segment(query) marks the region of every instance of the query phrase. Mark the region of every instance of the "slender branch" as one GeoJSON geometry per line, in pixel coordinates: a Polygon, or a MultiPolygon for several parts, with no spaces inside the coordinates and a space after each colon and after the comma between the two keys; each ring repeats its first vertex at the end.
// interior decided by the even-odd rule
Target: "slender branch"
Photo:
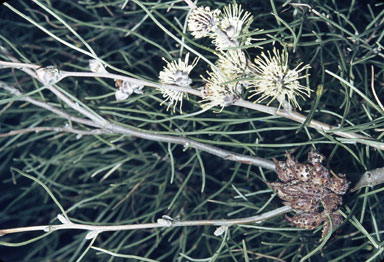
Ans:
{"type": "Polygon", "coordinates": [[[197,90],[190,87],[186,87],[174,85],[163,84],[152,82],[146,80],[142,80],[138,79],[117,74],[108,73],[86,72],[79,72],[61,71],[62,77],[60,80],[66,77],[93,77],[91,78],[97,77],[113,79],[117,79],[130,82],[139,85],[143,85],[149,87],[167,89],[191,94],[197,96],[201,97],[202,96],[201,92],[197,90]]]}
{"type": "Polygon", "coordinates": [[[372,187],[376,185],[384,183],[384,167],[380,168],[379,168],[367,171],[362,175],[360,179],[356,184],[351,190],[351,192],[357,191],[363,187],[369,186],[372,187]]]}
{"type": "Polygon", "coordinates": [[[52,92],[60,99],[65,102],[68,106],[90,119],[94,122],[102,126],[107,125],[108,125],[108,121],[102,117],[101,116],[89,111],[82,107],[79,103],[75,102],[73,102],[70,98],[65,95],[52,85],[48,85],[47,88],[52,92]]]}
{"type": "Polygon", "coordinates": [[[248,156],[236,153],[212,146],[190,139],[184,137],[180,137],[167,135],[161,135],[148,132],[137,131],[131,128],[125,127],[116,124],[112,124],[107,128],[114,133],[118,133],[123,134],[130,135],[144,139],[177,144],[183,145],[186,148],[195,148],[202,151],[215,155],[224,159],[253,165],[257,166],[271,170],[275,170],[275,166],[273,162],[262,158],[248,156]]]}
{"type": "Polygon", "coordinates": [[[34,127],[32,128],[28,128],[16,130],[11,131],[7,133],[0,133],[0,137],[6,137],[33,132],[49,131],[64,132],[72,133],[80,135],[95,135],[111,133],[101,129],[89,130],[91,131],[83,130],[79,130],[69,127],[34,127]]]}
{"type": "Polygon", "coordinates": [[[105,226],[91,225],[79,224],[70,222],[58,225],[47,225],[24,227],[5,229],[0,229],[0,237],[8,234],[32,231],[40,231],[51,232],[59,230],[78,229],[82,230],[95,231],[99,233],[110,231],[122,231],[143,229],[176,227],[197,226],[227,226],[227,227],[240,224],[258,223],[291,211],[290,206],[284,206],[260,215],[243,218],[231,219],[207,220],[192,220],[180,221],[165,217],[158,219],[158,223],[149,223],[125,225],[117,225],[105,226]]]}
{"type": "Polygon", "coordinates": [[[262,158],[249,156],[244,155],[225,150],[190,139],[183,137],[157,134],[152,132],[140,130],[107,122],[107,124],[101,123],[95,123],[94,121],[72,116],[64,112],[59,109],[44,102],[41,102],[27,96],[25,96],[15,88],[10,86],[5,83],[0,81],[0,88],[3,88],[12,94],[16,96],[15,100],[27,101],[35,105],[46,109],[66,119],[79,123],[98,128],[99,132],[103,132],[111,134],[122,134],[136,137],[154,141],[172,143],[182,145],[186,148],[194,148],[215,155],[224,159],[257,166],[271,170],[275,170],[275,166],[273,162],[262,158]]]}
{"type": "MultiPolygon", "coordinates": [[[[129,82],[150,87],[168,89],[186,93],[201,97],[202,95],[200,91],[189,87],[184,87],[172,85],[161,84],[133,78],[116,74],[106,73],[82,72],[77,72],[61,71],[61,78],[57,81],[59,81],[66,77],[97,77],[114,79],[118,79],[129,82]]],[[[354,140],[355,142],[371,146],[372,147],[384,150],[384,144],[380,143],[369,137],[350,132],[337,131],[338,127],[334,126],[315,120],[311,120],[307,125],[310,127],[323,132],[330,132],[338,136],[354,140]]],[[[253,103],[240,99],[234,105],[265,113],[270,115],[279,116],[292,120],[299,123],[304,123],[307,117],[295,111],[289,111],[276,108],[253,103]]],[[[0,65],[6,67],[10,67],[21,69],[24,71],[24,67],[20,68],[20,63],[18,63],[13,67],[12,63],[6,62],[0,61],[0,65]],[[4,64],[7,63],[7,66],[4,64]]],[[[73,102],[72,103],[66,100],[66,103],[70,103],[71,108],[75,108],[80,106],[73,102]]],[[[57,89],[53,88],[51,91],[58,95],[57,89]]],[[[33,77],[37,78],[36,74],[32,74],[33,77]]],[[[107,120],[103,120],[105,125],[107,120]]],[[[60,98],[65,99],[65,96],[60,98]]],[[[100,122],[100,119],[96,120],[100,122]]]]}
{"type": "Polygon", "coordinates": [[[26,68],[37,69],[41,67],[39,65],[23,63],[16,62],[12,62],[0,61],[0,69],[3,68],[10,68],[21,69],[26,68]]]}
{"type": "MultiPolygon", "coordinates": [[[[74,102],[68,97],[61,92],[56,88],[52,85],[55,83],[50,83],[44,82],[44,80],[39,78],[36,71],[32,71],[29,67],[22,67],[20,68],[21,63],[15,58],[3,51],[12,61],[14,61],[17,66],[18,67],[13,67],[19,69],[20,69],[28,74],[42,83],[52,92],[60,99],[70,107],[76,111],[80,113],[97,123],[104,125],[108,122],[100,116],[84,108],[80,105],[79,104],[74,102]]],[[[9,62],[4,62],[0,61],[0,66],[7,67],[11,67],[11,65],[6,66],[6,63],[9,64],[13,64],[9,62]]],[[[65,77],[61,77],[57,82],[64,78],[65,77]]]]}
{"type": "Polygon", "coordinates": [[[197,8],[196,4],[194,3],[190,0],[184,0],[184,1],[188,6],[190,9],[194,9],[197,8]]]}
{"type": "MultiPolygon", "coordinates": [[[[363,144],[368,145],[372,147],[384,150],[384,144],[376,141],[376,140],[370,137],[365,136],[357,134],[353,132],[347,132],[337,131],[338,127],[326,124],[316,120],[311,120],[307,125],[310,127],[323,132],[327,132],[332,133],[341,137],[352,139],[356,142],[363,144]]],[[[281,116],[299,123],[304,123],[306,116],[294,111],[289,112],[284,110],[279,110],[276,108],[263,106],[261,105],[252,103],[241,99],[234,104],[243,107],[263,112],[268,114],[281,116]]]]}
{"type": "MultiPolygon", "coordinates": [[[[112,79],[117,80],[127,81],[134,84],[139,85],[143,85],[148,87],[168,89],[182,92],[191,94],[197,96],[201,97],[202,96],[200,91],[193,89],[189,87],[185,87],[174,85],[170,85],[157,83],[125,76],[106,72],[105,73],[93,72],[76,72],[66,71],[60,70],[60,78],[56,82],[56,83],[67,77],[87,77],[96,78],[96,77],[112,79]]],[[[31,68],[36,69],[40,68],[40,66],[28,64],[29,63],[12,62],[0,61],[0,68],[10,68],[19,69],[24,71],[25,68],[31,68]]],[[[30,75],[39,80],[40,80],[35,73],[29,75],[30,75]]]]}
{"type": "Polygon", "coordinates": [[[20,101],[25,101],[52,112],[63,118],[67,119],[71,121],[75,122],[94,127],[99,127],[99,125],[95,124],[93,121],[73,116],[47,103],[36,100],[30,97],[25,95],[15,88],[10,86],[5,83],[0,81],[0,88],[2,88],[6,90],[10,93],[14,95],[16,97],[13,99],[20,101]]]}
{"type": "Polygon", "coordinates": [[[384,107],[380,101],[376,93],[374,85],[374,67],[372,64],[371,69],[371,86],[372,92],[377,103],[382,111],[384,112],[384,107]]]}

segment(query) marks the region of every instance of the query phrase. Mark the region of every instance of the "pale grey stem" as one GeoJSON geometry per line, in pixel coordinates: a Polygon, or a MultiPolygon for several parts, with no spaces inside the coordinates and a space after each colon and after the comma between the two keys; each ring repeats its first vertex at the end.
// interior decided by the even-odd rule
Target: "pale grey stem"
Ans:
{"type": "Polygon", "coordinates": [[[37,69],[41,67],[39,65],[23,63],[13,62],[0,61],[0,68],[10,68],[21,69],[26,68],[37,69]]]}
{"type": "Polygon", "coordinates": [[[144,229],[159,228],[179,227],[192,226],[230,226],[242,224],[257,223],[264,221],[269,219],[286,213],[291,211],[291,207],[287,206],[284,206],[262,214],[261,215],[243,218],[231,219],[207,220],[188,220],[184,221],[170,220],[166,220],[170,223],[149,223],[125,225],[100,226],[79,224],[73,223],[68,223],[57,225],[44,225],[38,226],[24,227],[5,229],[0,229],[0,236],[3,236],[7,234],[34,231],[39,231],[52,232],[58,230],[78,229],[81,230],[95,231],[100,233],[110,231],[120,231],[144,229]]]}
{"type": "Polygon", "coordinates": [[[99,125],[90,120],[85,119],[74,116],[71,115],[47,103],[43,102],[41,102],[23,94],[18,90],[15,88],[10,86],[5,83],[0,81],[0,88],[2,88],[6,90],[10,93],[16,96],[15,100],[21,101],[25,101],[40,107],[48,110],[56,114],[61,117],[69,120],[75,122],[94,127],[99,127],[99,125]]]}
{"type": "MultiPolygon", "coordinates": [[[[76,72],[66,71],[60,70],[60,78],[56,82],[56,83],[67,77],[87,77],[96,78],[94,77],[106,78],[125,81],[138,85],[138,86],[143,85],[148,87],[168,89],[172,90],[191,94],[197,96],[201,97],[201,92],[197,90],[190,87],[186,87],[174,85],[170,85],[157,83],[125,76],[106,72],[102,73],[96,72],[76,72]]],[[[31,76],[39,80],[40,80],[33,71],[29,68],[36,69],[40,68],[40,66],[31,64],[16,62],[12,62],[0,61],[0,68],[13,68],[23,70],[31,76]],[[30,70],[24,70],[28,68],[30,70]]]]}
{"type": "Polygon", "coordinates": [[[77,103],[74,102],[69,98],[52,85],[47,85],[47,88],[52,92],[60,99],[70,107],[93,121],[103,126],[108,124],[108,121],[98,115],[88,111],[77,103]]]}
{"type": "Polygon", "coordinates": [[[60,71],[62,76],[60,80],[66,77],[92,77],[92,78],[96,77],[107,78],[116,80],[117,79],[133,83],[140,86],[140,85],[144,85],[144,86],[157,88],[168,89],[172,90],[191,94],[197,96],[202,96],[200,91],[197,90],[190,87],[186,87],[174,85],[170,85],[157,83],[125,76],[109,73],[86,72],[76,72],[64,71],[60,71]]]}
{"type": "MultiPolygon", "coordinates": [[[[75,72],[61,71],[61,77],[59,81],[64,78],[69,76],[80,77],[98,77],[116,79],[127,81],[140,85],[149,86],[147,87],[164,88],[187,93],[201,97],[202,96],[201,92],[189,87],[183,87],[172,85],[168,85],[150,82],[145,80],[141,80],[116,74],[87,72],[75,72]]],[[[365,144],[378,149],[384,150],[384,145],[371,138],[351,132],[333,131],[339,128],[321,122],[316,120],[311,120],[307,125],[310,127],[323,132],[330,132],[341,137],[352,139],[358,143],[365,144]]],[[[303,124],[307,117],[295,111],[278,110],[277,108],[253,103],[240,99],[232,105],[247,108],[272,115],[276,115],[284,117],[303,124]]],[[[36,74],[29,68],[24,67],[21,69],[36,78],[36,74]]],[[[72,102],[70,107],[80,107],[72,102]]],[[[100,122],[100,119],[95,119],[99,122],[100,122]]],[[[52,90],[57,91],[57,89],[52,89],[52,90]]]]}
{"type": "MultiPolygon", "coordinates": [[[[341,137],[352,139],[358,143],[365,144],[378,149],[384,150],[384,144],[380,143],[369,137],[357,134],[353,132],[348,132],[336,131],[338,127],[326,124],[316,120],[311,120],[307,125],[310,127],[320,131],[332,133],[341,137]]],[[[283,117],[294,121],[300,123],[304,123],[306,116],[294,111],[289,112],[285,110],[278,110],[277,108],[264,106],[263,105],[255,104],[241,99],[233,104],[235,105],[266,113],[272,115],[282,116],[283,117]]]]}
{"type": "Polygon", "coordinates": [[[273,162],[262,158],[257,157],[253,157],[240,154],[225,150],[199,142],[183,137],[172,136],[168,135],[163,135],[147,132],[137,131],[131,128],[125,127],[115,124],[110,124],[107,129],[115,133],[130,135],[144,139],[177,144],[183,145],[186,148],[190,147],[215,155],[224,159],[253,165],[257,166],[271,170],[275,170],[275,166],[273,162]]]}
{"type": "MultiPolygon", "coordinates": [[[[143,85],[151,87],[160,88],[164,88],[187,93],[201,97],[201,92],[197,90],[188,87],[184,87],[154,83],[129,77],[125,77],[118,75],[106,73],[76,72],[63,72],[64,77],[70,76],[89,77],[104,77],[125,80],[139,85],[143,85]]],[[[326,124],[316,120],[311,120],[308,124],[309,127],[322,131],[326,132],[330,132],[341,137],[352,139],[356,139],[356,142],[368,145],[379,149],[384,150],[384,145],[376,142],[371,138],[351,132],[333,131],[333,129],[338,129],[337,127],[326,124]]],[[[272,115],[278,115],[292,120],[303,124],[307,117],[297,112],[291,110],[289,111],[275,108],[253,103],[241,99],[234,103],[234,105],[239,106],[266,113],[272,115]]]]}
{"type": "Polygon", "coordinates": [[[172,143],[182,145],[186,148],[191,147],[217,156],[229,160],[257,166],[271,170],[275,170],[275,166],[273,162],[262,158],[243,155],[212,146],[183,137],[167,135],[163,135],[141,130],[135,130],[135,129],[107,122],[107,124],[94,122],[95,121],[75,117],[64,112],[59,109],[44,102],[41,102],[27,96],[25,96],[15,88],[8,85],[0,81],[0,88],[3,88],[12,94],[16,96],[16,100],[27,101],[35,105],[46,109],[60,116],[69,120],[90,126],[100,128],[99,130],[110,134],[123,134],[154,141],[172,143]]]}
{"type": "MultiPolygon", "coordinates": [[[[84,108],[77,103],[74,102],[56,88],[52,85],[55,83],[45,83],[37,76],[36,71],[30,69],[32,68],[36,69],[35,65],[28,67],[29,66],[24,66],[20,68],[21,63],[15,58],[9,56],[9,57],[14,63],[0,61],[0,65],[7,68],[12,67],[10,64],[15,64],[15,68],[20,69],[39,81],[45,85],[52,92],[60,99],[70,107],[76,111],[82,114],[88,118],[91,119],[97,123],[104,125],[108,122],[100,116],[89,111],[84,108]],[[9,65],[5,66],[5,64],[6,63],[9,65]]],[[[57,82],[64,78],[64,77],[60,78],[57,82]]]]}
{"type": "Polygon", "coordinates": [[[111,133],[105,130],[100,129],[88,130],[90,131],[84,130],[80,130],[69,127],[35,127],[31,128],[27,128],[23,129],[15,130],[5,133],[0,133],[0,137],[5,137],[32,132],[36,132],[36,133],[44,131],[48,131],[63,132],[72,133],[80,135],[95,135],[106,134],[111,133]]]}
{"type": "Polygon", "coordinates": [[[197,8],[196,4],[194,3],[190,0],[184,0],[184,1],[188,6],[190,9],[194,9],[197,8]]]}
{"type": "Polygon", "coordinates": [[[351,190],[351,192],[353,192],[367,186],[372,187],[376,185],[384,183],[384,167],[380,168],[379,168],[367,171],[363,174],[358,182],[351,190]]]}

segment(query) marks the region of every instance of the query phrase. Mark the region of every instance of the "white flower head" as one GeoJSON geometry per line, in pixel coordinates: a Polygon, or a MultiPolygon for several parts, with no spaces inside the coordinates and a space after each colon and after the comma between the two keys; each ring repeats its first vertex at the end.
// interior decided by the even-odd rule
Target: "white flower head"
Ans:
{"type": "Polygon", "coordinates": [[[304,96],[310,97],[311,90],[309,87],[300,85],[299,80],[309,75],[307,74],[300,77],[300,73],[305,70],[311,67],[308,65],[301,66],[301,63],[293,69],[290,69],[288,65],[288,54],[285,50],[281,54],[275,47],[273,50],[273,57],[268,50],[266,55],[264,52],[255,59],[255,64],[254,69],[259,75],[254,78],[251,82],[249,88],[254,88],[250,92],[254,93],[248,98],[261,94],[261,96],[254,102],[259,103],[270,97],[271,98],[267,105],[269,105],[272,101],[276,99],[280,102],[280,106],[286,101],[301,110],[296,98],[298,96],[304,99],[306,98],[304,96]]]}
{"type": "Polygon", "coordinates": [[[209,35],[216,29],[220,12],[220,11],[216,9],[212,11],[211,12],[210,7],[201,7],[194,9],[191,13],[188,19],[188,29],[195,38],[199,38],[208,36],[209,35]]]}
{"type": "Polygon", "coordinates": [[[167,64],[159,74],[159,78],[161,83],[173,85],[184,86],[189,86],[192,82],[193,81],[189,78],[189,74],[196,65],[198,61],[197,57],[194,61],[193,61],[191,65],[188,65],[189,59],[189,53],[187,53],[183,62],[180,58],[171,62],[166,61],[163,57],[163,59],[167,64]]]}
{"type": "Polygon", "coordinates": [[[219,27],[224,34],[224,35],[216,33],[214,37],[213,43],[216,45],[217,49],[224,49],[235,46],[246,45],[250,44],[252,37],[241,37],[241,35],[248,33],[250,25],[253,21],[253,17],[250,12],[244,11],[241,6],[236,3],[224,7],[224,10],[220,18],[219,27]]]}
{"type": "Polygon", "coordinates": [[[234,78],[241,77],[245,75],[247,70],[247,60],[245,55],[244,52],[238,49],[232,49],[225,51],[221,51],[218,55],[219,60],[215,63],[218,67],[224,74],[233,76],[234,78]]]}
{"type": "MultiPolygon", "coordinates": [[[[161,83],[165,84],[182,86],[183,87],[188,87],[192,83],[192,79],[188,77],[192,70],[196,65],[198,61],[197,57],[189,66],[189,53],[187,53],[184,61],[180,59],[170,62],[167,61],[163,58],[167,63],[167,64],[159,74],[159,78],[161,83]]],[[[173,90],[164,88],[159,88],[162,94],[165,99],[161,104],[168,102],[167,111],[173,105],[173,112],[175,112],[176,105],[180,102],[180,112],[181,110],[183,97],[187,95],[180,91],[173,90]]]]}
{"type": "Polygon", "coordinates": [[[203,103],[202,106],[204,108],[216,106],[221,106],[221,110],[225,107],[233,104],[239,99],[242,88],[241,84],[230,76],[226,74],[218,69],[212,67],[212,72],[208,72],[209,78],[207,79],[203,78],[206,82],[206,83],[202,90],[202,95],[203,99],[201,102],[203,103]]]}

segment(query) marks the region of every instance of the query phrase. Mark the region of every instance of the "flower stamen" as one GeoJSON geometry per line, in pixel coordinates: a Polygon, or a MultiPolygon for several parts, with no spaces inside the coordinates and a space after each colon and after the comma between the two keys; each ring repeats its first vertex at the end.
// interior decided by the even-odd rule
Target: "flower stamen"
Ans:
{"type": "MultiPolygon", "coordinates": [[[[184,62],[180,59],[170,62],[166,61],[163,57],[163,59],[167,64],[159,74],[159,78],[161,83],[165,84],[181,86],[185,87],[189,86],[192,82],[192,78],[189,78],[189,74],[196,65],[198,61],[197,57],[191,64],[192,65],[188,65],[189,59],[189,53],[187,53],[184,62]]],[[[180,112],[182,112],[182,99],[188,95],[180,91],[173,90],[166,88],[159,88],[162,94],[165,99],[161,104],[168,102],[167,110],[173,106],[173,113],[177,105],[180,101],[180,112]]]]}
{"type": "Polygon", "coordinates": [[[267,54],[263,52],[259,57],[255,59],[255,64],[251,69],[258,74],[250,83],[249,88],[254,88],[249,92],[255,93],[248,97],[251,98],[257,95],[262,95],[254,103],[259,103],[271,97],[270,101],[266,104],[268,105],[275,99],[280,102],[279,109],[281,105],[288,106],[290,102],[295,107],[301,109],[296,98],[298,96],[305,100],[305,96],[310,98],[310,93],[312,90],[306,86],[300,85],[299,80],[309,75],[307,74],[300,76],[301,72],[310,68],[309,64],[302,66],[302,62],[293,69],[290,69],[288,65],[288,54],[285,50],[281,54],[275,47],[273,50],[273,57],[268,50],[267,54]]]}

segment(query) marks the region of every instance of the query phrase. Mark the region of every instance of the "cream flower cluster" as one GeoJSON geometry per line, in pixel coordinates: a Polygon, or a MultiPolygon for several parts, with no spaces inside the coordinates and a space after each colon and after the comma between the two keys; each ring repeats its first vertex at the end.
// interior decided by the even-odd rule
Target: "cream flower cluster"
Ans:
{"type": "MultiPolygon", "coordinates": [[[[244,90],[248,89],[249,99],[256,97],[254,103],[261,103],[268,99],[267,106],[274,100],[279,101],[279,106],[291,111],[291,106],[301,109],[297,99],[299,97],[303,99],[310,96],[310,88],[300,84],[299,80],[308,76],[307,72],[310,66],[299,64],[291,70],[288,64],[288,54],[286,50],[280,51],[274,48],[272,52],[263,52],[252,62],[244,50],[251,43],[251,39],[248,35],[253,18],[249,12],[243,10],[241,6],[235,3],[224,7],[222,11],[216,9],[212,10],[208,7],[199,7],[193,10],[188,19],[188,29],[195,38],[209,37],[213,39],[212,42],[216,47],[217,60],[207,73],[208,77],[201,77],[206,82],[201,91],[202,99],[201,104],[203,108],[219,106],[222,112],[224,107],[232,105],[244,96],[244,90]]],[[[197,63],[196,59],[189,65],[189,54],[187,54],[184,61],[180,59],[168,63],[159,74],[160,83],[189,87],[193,80],[188,76],[197,63]]],[[[171,106],[175,112],[176,104],[180,104],[180,111],[185,94],[179,91],[159,88],[165,99],[164,103],[168,102],[167,111],[171,106]]]]}
{"type": "Polygon", "coordinates": [[[224,7],[222,12],[218,10],[211,11],[209,7],[200,7],[192,11],[188,21],[188,29],[195,38],[206,36],[213,38],[212,42],[216,45],[218,59],[215,66],[211,68],[211,72],[207,72],[209,76],[207,79],[203,78],[207,83],[202,90],[202,95],[203,99],[202,103],[203,107],[220,106],[222,110],[226,106],[231,105],[241,98],[243,87],[247,85],[247,81],[242,80],[248,77],[249,70],[247,70],[247,60],[244,52],[239,49],[229,49],[227,48],[239,47],[250,44],[251,38],[241,36],[249,32],[249,27],[253,20],[252,15],[248,12],[244,11],[241,6],[235,3],[224,7]]]}
{"type": "Polygon", "coordinates": [[[246,57],[243,51],[239,50],[230,50],[226,51],[221,51],[218,55],[218,59],[215,67],[211,67],[211,72],[207,72],[209,76],[208,80],[203,77],[206,83],[202,90],[202,95],[203,99],[202,103],[203,107],[221,106],[221,110],[225,107],[233,104],[240,98],[243,91],[243,87],[247,85],[247,81],[243,79],[246,77],[247,67],[246,57]]]}
{"type": "Polygon", "coordinates": [[[205,37],[209,36],[213,38],[213,42],[218,50],[226,49],[231,47],[250,44],[251,40],[251,37],[242,37],[240,36],[249,32],[249,27],[253,20],[252,15],[248,12],[244,11],[241,7],[242,6],[235,3],[224,7],[223,12],[216,9],[211,11],[209,7],[200,7],[193,10],[188,20],[188,29],[195,38],[205,37]]]}
{"type": "Polygon", "coordinates": [[[192,13],[188,22],[188,28],[194,36],[198,33],[203,26],[197,23],[204,20],[195,18],[199,16],[208,16],[202,11],[211,12],[210,17],[215,19],[207,19],[203,21],[215,21],[210,23],[204,23],[205,33],[198,36],[208,36],[214,39],[212,41],[216,46],[218,59],[216,63],[216,67],[211,68],[208,79],[203,79],[207,82],[202,91],[203,102],[203,106],[219,106],[224,107],[232,104],[242,97],[243,88],[249,89],[250,96],[248,98],[256,97],[255,103],[260,103],[269,98],[268,106],[274,100],[279,101],[279,108],[282,106],[289,110],[293,107],[301,109],[297,100],[297,96],[303,99],[310,96],[311,89],[300,84],[299,80],[309,75],[308,74],[300,75],[304,70],[310,69],[309,65],[303,66],[300,64],[291,70],[288,65],[288,54],[286,50],[281,52],[274,48],[272,55],[269,51],[263,53],[252,63],[243,50],[251,43],[251,37],[244,37],[249,31],[250,24],[253,22],[253,16],[248,12],[243,10],[240,4],[231,4],[223,8],[222,12],[217,10],[211,11],[207,8],[202,7],[195,9],[192,13]]]}
{"type": "Polygon", "coordinates": [[[250,25],[253,21],[253,16],[248,12],[243,10],[240,5],[236,4],[232,4],[224,7],[223,14],[220,21],[219,26],[221,32],[216,30],[216,31],[213,37],[214,38],[213,43],[216,45],[217,49],[223,49],[235,46],[241,46],[250,44],[252,39],[251,37],[242,37],[242,35],[249,33],[249,29],[250,25]],[[220,33],[223,32],[224,36],[220,33]]]}
{"type": "Polygon", "coordinates": [[[202,96],[203,98],[202,103],[202,107],[204,108],[216,106],[220,106],[221,110],[225,107],[231,105],[239,99],[240,95],[239,88],[241,87],[237,81],[234,81],[221,71],[214,68],[212,68],[212,72],[208,72],[209,78],[205,79],[206,83],[202,90],[202,96]]]}

